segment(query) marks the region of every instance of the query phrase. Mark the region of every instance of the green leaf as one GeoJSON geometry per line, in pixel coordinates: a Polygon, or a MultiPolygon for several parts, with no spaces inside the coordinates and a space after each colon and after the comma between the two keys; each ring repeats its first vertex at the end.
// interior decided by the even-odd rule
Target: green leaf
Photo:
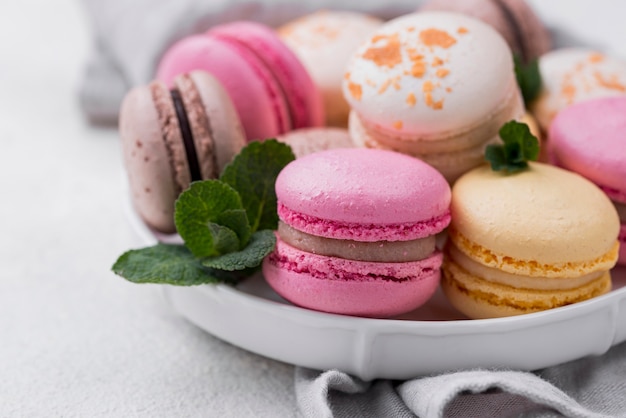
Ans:
{"type": "Polygon", "coordinates": [[[205,259],[202,261],[202,265],[216,269],[229,271],[242,270],[256,267],[260,265],[262,260],[275,248],[276,238],[272,230],[260,230],[253,234],[247,247],[241,251],[222,255],[205,259]]]}
{"type": "Polygon", "coordinates": [[[277,229],[278,218],[277,213],[277,205],[274,185],[279,172],[290,162],[296,159],[290,147],[273,139],[269,139],[261,142],[256,141],[248,144],[225,168],[221,175],[220,180],[228,184],[239,193],[241,200],[246,211],[250,227],[252,232],[265,229],[277,229]]]}
{"type": "Polygon", "coordinates": [[[529,108],[530,103],[537,97],[541,90],[542,82],[538,59],[536,59],[526,64],[516,55],[514,59],[516,79],[522,94],[526,108],[529,108]]]}
{"type": "Polygon", "coordinates": [[[224,254],[236,251],[239,249],[239,239],[234,231],[224,226],[210,222],[208,225],[209,232],[210,231],[214,249],[219,254],[224,254]]]}
{"type": "Polygon", "coordinates": [[[242,248],[247,242],[251,233],[248,220],[238,193],[233,188],[218,180],[206,180],[192,183],[190,187],[181,194],[175,203],[175,222],[177,230],[183,239],[188,249],[197,257],[206,257],[219,255],[242,248]],[[237,241],[234,245],[233,234],[237,241]]]}
{"type": "Polygon", "coordinates": [[[527,162],[537,160],[539,153],[539,144],[537,138],[531,133],[529,128],[526,124],[515,121],[509,121],[500,129],[499,134],[504,144],[494,144],[487,146],[485,153],[485,159],[490,162],[492,170],[497,171],[518,172],[527,168],[528,164],[527,162]]]}
{"type": "Polygon", "coordinates": [[[183,245],[167,244],[161,243],[154,246],[140,249],[127,251],[118,258],[112,268],[114,273],[134,283],[150,283],[186,286],[223,282],[235,282],[223,273],[218,275],[212,270],[203,266],[201,262],[183,245]]]}

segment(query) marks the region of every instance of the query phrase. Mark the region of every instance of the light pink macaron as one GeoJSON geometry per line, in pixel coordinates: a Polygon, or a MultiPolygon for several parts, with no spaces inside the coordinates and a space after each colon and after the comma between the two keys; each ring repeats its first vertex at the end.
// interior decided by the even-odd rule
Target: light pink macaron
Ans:
{"type": "Polygon", "coordinates": [[[170,84],[178,74],[196,70],[204,70],[214,75],[224,86],[233,101],[242,121],[248,140],[261,140],[273,137],[291,130],[324,124],[324,112],[321,94],[303,65],[292,51],[285,45],[271,28],[258,23],[240,21],[217,26],[205,33],[189,36],[172,45],[164,54],[158,66],[156,78],[170,84]]]}
{"type": "Polygon", "coordinates": [[[279,217],[278,242],[275,251],[264,261],[263,270],[266,280],[276,292],[296,305],[325,312],[368,317],[390,317],[413,310],[427,301],[439,284],[442,255],[436,248],[434,237],[450,223],[450,188],[443,176],[432,167],[415,158],[391,151],[355,148],[329,150],[307,155],[292,162],[279,174],[276,184],[279,217]]]}
{"type": "Polygon", "coordinates": [[[245,136],[237,113],[227,93],[217,79],[206,72],[195,71],[175,77],[171,90],[163,82],[155,81],[146,86],[137,86],[127,93],[121,106],[119,122],[121,145],[133,206],[145,223],[159,232],[175,233],[174,216],[175,199],[194,181],[217,178],[223,169],[241,149],[245,144],[245,136]]]}
{"type": "Polygon", "coordinates": [[[621,227],[619,236],[620,244],[619,264],[626,264],[626,96],[602,98],[584,101],[570,106],[558,113],[550,126],[548,147],[549,157],[553,163],[566,169],[579,173],[600,187],[613,202],[620,217],[621,227]]]}

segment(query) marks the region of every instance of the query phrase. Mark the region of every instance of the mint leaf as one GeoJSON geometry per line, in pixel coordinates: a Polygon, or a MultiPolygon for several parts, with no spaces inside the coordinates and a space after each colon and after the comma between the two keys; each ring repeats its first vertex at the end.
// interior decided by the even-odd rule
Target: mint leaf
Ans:
{"type": "Polygon", "coordinates": [[[238,193],[233,188],[218,180],[206,180],[192,183],[190,187],[181,194],[175,203],[175,222],[177,230],[183,239],[188,249],[197,257],[207,257],[219,255],[242,248],[246,245],[251,233],[248,221],[238,193]]]}
{"type": "Polygon", "coordinates": [[[541,90],[542,85],[542,81],[539,66],[538,59],[535,59],[529,63],[525,64],[522,61],[517,55],[514,59],[516,79],[522,94],[526,108],[529,108],[530,103],[537,97],[541,90]]]}
{"type": "Polygon", "coordinates": [[[228,184],[239,193],[247,214],[248,219],[252,232],[265,229],[277,229],[278,218],[277,213],[277,205],[274,185],[279,172],[290,162],[296,159],[290,147],[273,139],[260,142],[256,141],[248,144],[225,168],[221,175],[220,180],[228,184]]]}
{"type": "Polygon", "coordinates": [[[506,158],[505,154],[504,147],[500,145],[496,145],[492,144],[487,146],[485,153],[485,157],[490,163],[493,171],[498,171],[502,170],[502,168],[506,163],[506,158]]]}
{"type": "Polygon", "coordinates": [[[209,283],[230,282],[235,281],[222,274],[218,276],[210,269],[205,267],[184,245],[168,244],[161,243],[154,246],[140,249],[127,251],[119,257],[112,267],[114,273],[134,283],[150,283],[189,286],[209,283]]]}
{"type": "Polygon", "coordinates": [[[528,125],[515,121],[509,121],[500,129],[499,134],[504,144],[494,144],[487,146],[485,153],[485,159],[490,162],[492,170],[497,171],[505,171],[513,173],[526,169],[528,165],[527,161],[532,161],[537,160],[539,153],[539,144],[537,139],[530,131],[528,125]]]}
{"type": "Polygon", "coordinates": [[[256,267],[260,265],[262,260],[275,248],[276,238],[272,230],[260,230],[253,234],[247,247],[240,251],[219,256],[205,259],[201,262],[204,266],[216,269],[229,271],[242,270],[256,267]]]}
{"type": "Polygon", "coordinates": [[[214,248],[218,254],[224,254],[236,251],[239,249],[239,240],[235,232],[232,230],[216,223],[208,222],[208,228],[210,232],[214,248]]]}

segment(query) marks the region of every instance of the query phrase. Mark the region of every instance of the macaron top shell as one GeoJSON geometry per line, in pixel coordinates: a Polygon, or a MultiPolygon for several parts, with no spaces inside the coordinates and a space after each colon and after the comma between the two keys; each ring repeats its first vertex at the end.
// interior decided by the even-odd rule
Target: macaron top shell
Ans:
{"type": "Polygon", "coordinates": [[[348,11],[335,11],[323,10],[300,18],[278,29],[279,34],[285,43],[293,49],[307,67],[318,85],[323,88],[339,88],[342,81],[344,68],[347,60],[364,41],[382,24],[381,20],[364,14],[348,11]]]}
{"type": "Polygon", "coordinates": [[[217,26],[204,34],[198,34],[186,37],[175,43],[165,52],[158,65],[156,77],[170,86],[177,75],[195,70],[203,70],[209,72],[219,80],[227,91],[239,114],[248,140],[261,140],[275,136],[293,129],[311,126],[321,126],[324,121],[323,105],[321,95],[306,70],[294,54],[280,39],[273,30],[260,24],[251,22],[234,22],[217,26]]]}
{"type": "Polygon", "coordinates": [[[568,106],[581,101],[595,98],[622,95],[626,95],[626,62],[620,60],[590,49],[578,48],[565,48],[549,52],[540,58],[539,65],[543,86],[539,97],[531,105],[531,109],[543,129],[547,131],[551,122],[558,112],[568,106]]]}
{"type": "Polygon", "coordinates": [[[391,151],[371,149],[335,149],[307,155],[288,164],[280,173],[276,182],[276,192],[279,204],[286,206],[289,210],[324,220],[362,225],[374,224],[378,225],[385,224],[413,223],[430,220],[448,213],[450,200],[450,189],[448,184],[440,173],[430,166],[415,158],[391,151]]]}
{"type": "Polygon", "coordinates": [[[595,99],[578,103],[568,107],[559,113],[550,126],[549,135],[549,143],[550,155],[559,166],[578,173],[600,186],[613,189],[626,196],[626,96],[595,99]]]}
{"type": "Polygon", "coordinates": [[[515,86],[512,53],[502,36],[482,21],[459,14],[443,12],[424,12],[406,15],[390,21],[379,28],[357,51],[348,65],[343,82],[344,96],[361,118],[375,123],[381,128],[390,132],[405,132],[421,135],[472,129],[488,118],[515,86]]]}
{"type": "Polygon", "coordinates": [[[278,83],[282,94],[286,100],[289,117],[289,125],[286,130],[298,129],[308,127],[324,125],[324,115],[322,99],[313,80],[301,62],[297,57],[278,36],[275,31],[268,27],[254,22],[240,21],[218,26],[206,33],[226,42],[235,42],[241,47],[253,52],[264,64],[278,83]]]}
{"type": "Polygon", "coordinates": [[[541,264],[576,263],[595,260],[610,252],[615,246],[620,226],[617,213],[611,202],[601,190],[580,175],[549,165],[538,163],[530,163],[529,169],[515,174],[493,172],[487,164],[465,174],[454,185],[451,207],[452,227],[470,241],[494,253],[518,260],[532,261],[541,264]]]}

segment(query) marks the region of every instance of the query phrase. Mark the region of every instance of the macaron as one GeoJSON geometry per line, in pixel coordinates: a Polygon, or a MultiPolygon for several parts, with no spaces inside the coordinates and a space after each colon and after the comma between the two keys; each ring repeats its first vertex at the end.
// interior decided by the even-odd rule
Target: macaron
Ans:
{"type": "Polygon", "coordinates": [[[549,134],[550,140],[548,150],[550,159],[554,164],[582,175],[602,189],[612,201],[620,217],[621,227],[619,236],[620,246],[619,264],[626,264],[626,96],[594,99],[574,104],[559,112],[550,126],[549,134]]]}
{"type": "Polygon", "coordinates": [[[278,137],[276,139],[281,142],[285,143],[291,147],[294,154],[297,158],[313,153],[331,149],[342,148],[354,148],[354,145],[347,129],[335,127],[319,127],[317,128],[306,128],[292,131],[278,137]]]}
{"type": "Polygon", "coordinates": [[[452,221],[449,228],[443,267],[442,289],[453,306],[470,318],[492,318],[532,313],[576,303],[604,294],[611,289],[610,269],[615,265],[618,255],[619,218],[611,202],[600,189],[580,175],[546,164],[530,162],[528,169],[514,174],[493,171],[486,164],[467,173],[453,185],[451,207],[452,221]]]}
{"type": "Polygon", "coordinates": [[[537,58],[550,50],[552,43],[550,32],[525,0],[429,0],[420,7],[418,11],[444,11],[460,13],[479,19],[496,29],[504,38],[512,49],[513,53],[517,55],[525,62],[529,62],[537,58]]]}
{"type": "Polygon", "coordinates": [[[542,89],[537,99],[530,105],[530,109],[539,123],[540,127],[544,132],[548,132],[550,123],[559,112],[568,106],[589,99],[622,95],[626,95],[626,61],[611,57],[596,51],[582,48],[566,48],[552,51],[542,56],[539,61],[539,65],[542,82],[542,89]]]}
{"type": "Polygon", "coordinates": [[[444,178],[434,169],[418,159],[390,151],[355,148],[323,151],[294,160],[280,172],[275,185],[278,204],[279,223],[276,248],[263,262],[263,273],[268,283],[279,295],[299,306],[323,312],[368,317],[390,317],[413,310],[427,301],[438,287],[442,254],[435,247],[435,236],[449,224],[450,189],[444,178]]]}
{"type": "Polygon", "coordinates": [[[170,85],[176,75],[194,70],[204,70],[214,75],[223,85],[230,96],[239,114],[248,140],[261,140],[273,137],[291,130],[324,125],[324,112],[321,94],[305,68],[296,56],[280,39],[273,29],[259,23],[239,21],[216,26],[207,32],[186,37],[174,44],[165,52],[158,65],[156,78],[170,85]]]}
{"type": "Polygon", "coordinates": [[[230,98],[218,80],[209,74],[201,71],[196,71],[175,77],[171,90],[163,82],[155,81],[146,86],[135,87],[125,95],[120,111],[119,128],[124,162],[134,207],[146,224],[158,231],[166,233],[175,232],[174,217],[174,203],[179,194],[189,186],[192,181],[215,178],[245,144],[245,137],[238,115],[230,98]]]}
{"type": "Polygon", "coordinates": [[[321,93],[323,97],[326,119],[326,125],[346,127],[348,122],[349,107],[343,96],[341,87],[345,67],[350,57],[359,46],[366,40],[368,36],[382,24],[382,20],[362,13],[347,11],[340,11],[322,10],[296,19],[278,28],[278,33],[282,40],[294,51],[310,74],[321,93]]]}
{"type": "Polygon", "coordinates": [[[348,65],[343,84],[344,94],[352,109],[349,122],[349,127],[354,143],[360,146],[398,151],[420,158],[440,171],[448,181],[453,182],[458,176],[482,163],[485,145],[500,141],[498,132],[503,123],[524,116],[524,104],[515,78],[512,54],[504,39],[493,28],[479,20],[459,14],[443,12],[422,12],[402,16],[383,25],[358,49],[348,65]]]}

